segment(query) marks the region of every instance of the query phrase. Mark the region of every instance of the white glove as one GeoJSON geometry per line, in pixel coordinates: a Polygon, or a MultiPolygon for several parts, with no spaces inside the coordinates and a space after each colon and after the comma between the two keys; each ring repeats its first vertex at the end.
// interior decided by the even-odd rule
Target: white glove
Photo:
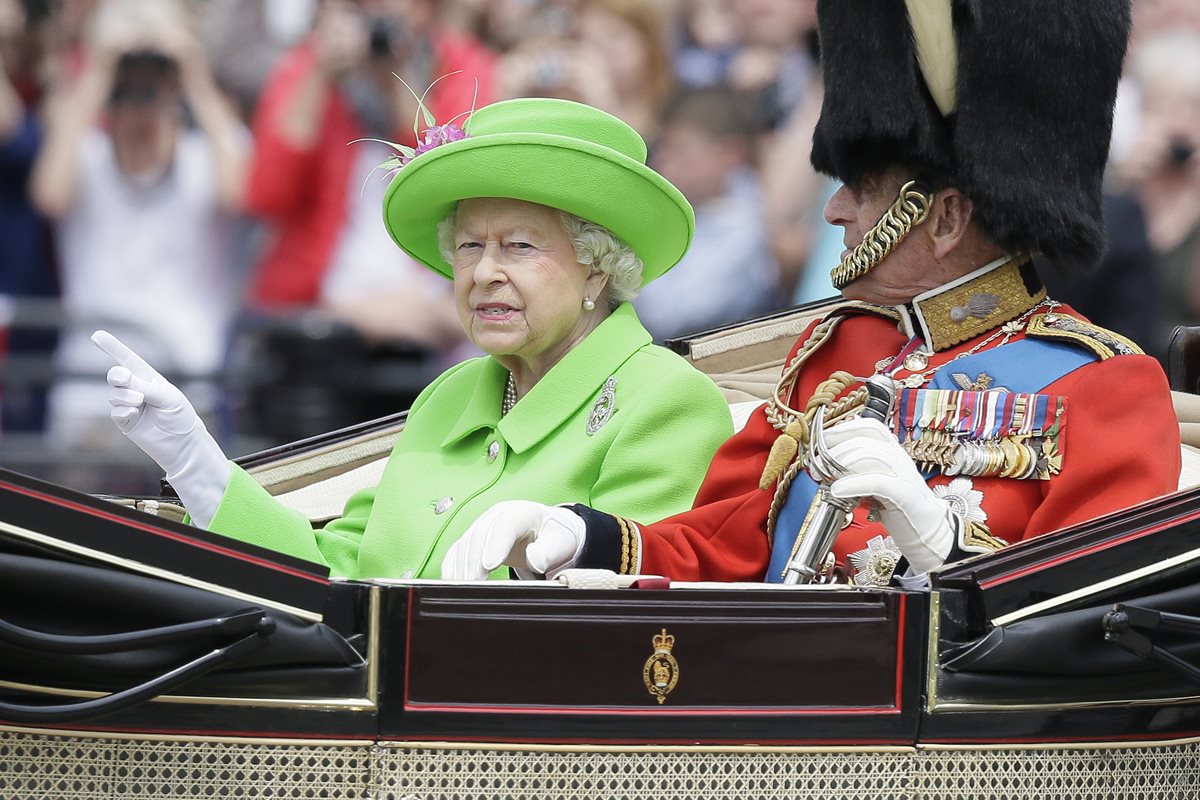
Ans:
{"type": "Polygon", "coordinates": [[[923,573],[941,565],[949,555],[956,540],[955,523],[950,506],[936,496],[928,486],[910,456],[905,452],[892,432],[877,420],[860,418],[837,425],[824,432],[829,455],[846,469],[844,473],[833,481],[829,491],[833,496],[844,499],[871,498],[878,502],[880,520],[916,572],[923,573]]]}
{"type": "Polygon", "coordinates": [[[228,484],[230,475],[229,462],[183,393],[113,335],[101,329],[92,335],[92,341],[118,364],[107,372],[111,418],[125,435],[162,467],[168,480],[175,489],[194,522],[206,529],[215,515],[228,484]]]}
{"type": "Polygon", "coordinates": [[[447,553],[441,565],[441,578],[447,580],[483,580],[499,565],[509,565],[519,570],[527,569],[539,576],[551,578],[576,563],[582,550],[586,535],[586,525],[583,519],[567,508],[526,501],[505,501],[496,504],[477,519],[447,553]]]}

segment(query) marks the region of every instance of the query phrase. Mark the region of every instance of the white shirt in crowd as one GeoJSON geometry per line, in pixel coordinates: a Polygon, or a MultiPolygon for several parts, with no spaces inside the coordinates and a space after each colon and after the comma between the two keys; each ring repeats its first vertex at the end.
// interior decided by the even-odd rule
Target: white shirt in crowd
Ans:
{"type": "Polygon", "coordinates": [[[79,425],[109,415],[104,377],[110,362],[88,339],[98,326],[111,330],[162,372],[177,376],[212,376],[222,365],[230,326],[237,306],[240,282],[232,251],[234,218],[219,207],[213,155],[202,132],[188,129],[180,134],[171,168],[162,178],[144,186],[120,172],[110,138],[100,130],[89,133],[80,149],[78,194],[73,209],[57,223],[63,301],[70,323],[60,342],[57,367],[66,376],[94,375],[90,380],[63,378],[51,392],[50,432],[70,440],[79,425]]]}

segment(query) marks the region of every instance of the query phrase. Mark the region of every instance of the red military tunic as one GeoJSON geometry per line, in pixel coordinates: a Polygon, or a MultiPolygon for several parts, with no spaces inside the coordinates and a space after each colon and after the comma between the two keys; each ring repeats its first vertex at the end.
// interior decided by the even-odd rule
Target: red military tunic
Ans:
{"type": "MultiPolygon", "coordinates": [[[[1061,472],[1044,481],[981,476],[972,478],[973,488],[983,494],[981,503],[991,535],[1012,543],[1081,522],[1176,490],[1180,467],[1179,431],[1164,373],[1156,360],[1138,353],[1094,360],[1066,373],[1040,391],[1067,399],[1066,423],[1058,445],[1063,457],[1061,472]]],[[[758,484],[771,446],[779,434],[760,407],[745,427],[718,450],[691,510],[640,528],[640,564],[631,563],[629,568],[678,580],[762,581],[769,556],[767,521],[776,487],[760,491],[758,484]]],[[[802,368],[788,405],[802,410],[818,384],[840,369],[862,377],[874,374],[881,359],[896,357],[908,340],[893,318],[857,313],[847,317],[802,368]]],[[[840,564],[871,537],[887,534],[880,523],[868,521],[862,506],[839,537],[834,550],[840,564]]],[[[931,354],[927,368],[940,366],[967,352],[984,353],[1000,346],[1001,338],[979,347],[999,326],[957,345],[931,354]]],[[[927,481],[931,487],[948,484],[952,478],[938,473],[927,481]]],[[[819,323],[815,322],[794,346],[789,362],[819,323]]],[[[1007,337],[1007,344],[1022,341],[1027,332],[1023,327],[1007,337]]],[[[1083,319],[1061,305],[1053,313],[1083,319]]],[[[901,369],[894,377],[901,379],[913,373],[901,369]]]]}

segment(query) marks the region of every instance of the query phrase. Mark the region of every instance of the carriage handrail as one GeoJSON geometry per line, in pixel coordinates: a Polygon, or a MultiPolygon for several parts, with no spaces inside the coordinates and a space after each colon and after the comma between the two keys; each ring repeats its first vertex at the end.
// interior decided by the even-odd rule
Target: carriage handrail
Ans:
{"type": "Polygon", "coordinates": [[[202,637],[208,634],[218,634],[224,637],[243,635],[255,631],[264,620],[265,612],[258,608],[251,608],[223,617],[140,630],[98,635],[81,635],[55,634],[21,627],[0,619],[0,641],[38,651],[61,654],[95,654],[119,652],[202,637]]]}

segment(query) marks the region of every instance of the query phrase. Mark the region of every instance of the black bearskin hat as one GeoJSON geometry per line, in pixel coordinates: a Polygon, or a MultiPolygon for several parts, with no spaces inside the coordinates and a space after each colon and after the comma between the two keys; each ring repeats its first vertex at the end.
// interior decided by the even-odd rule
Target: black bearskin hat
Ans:
{"type": "Polygon", "coordinates": [[[1099,260],[1104,248],[1101,188],[1111,132],[1113,106],[1130,26],[1130,0],[933,0],[949,12],[954,38],[942,49],[949,53],[949,80],[935,103],[923,50],[920,60],[908,9],[928,0],[818,0],[818,28],[825,94],[810,156],[816,169],[849,184],[894,165],[906,166],[933,188],[955,186],[973,201],[979,223],[992,240],[1010,252],[1037,251],[1062,269],[1088,269],[1099,260]]]}

